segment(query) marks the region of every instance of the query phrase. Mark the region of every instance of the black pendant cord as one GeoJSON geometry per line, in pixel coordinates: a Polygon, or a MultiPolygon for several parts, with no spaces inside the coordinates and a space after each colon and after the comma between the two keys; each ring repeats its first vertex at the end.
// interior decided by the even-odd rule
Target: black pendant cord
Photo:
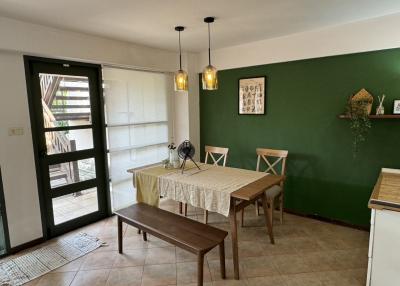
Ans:
{"type": "Polygon", "coordinates": [[[208,50],[209,54],[209,65],[211,65],[211,54],[210,49],[211,51],[211,46],[210,31],[210,23],[208,23],[208,34],[209,46],[208,50]]]}
{"type": "Polygon", "coordinates": [[[182,70],[182,65],[181,50],[181,35],[180,37],[181,32],[179,30],[179,56],[180,70],[182,70]]]}

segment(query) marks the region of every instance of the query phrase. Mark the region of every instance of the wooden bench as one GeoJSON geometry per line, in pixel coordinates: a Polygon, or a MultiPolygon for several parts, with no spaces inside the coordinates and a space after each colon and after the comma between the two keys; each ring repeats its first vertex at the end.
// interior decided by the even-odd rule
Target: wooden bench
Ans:
{"type": "Polygon", "coordinates": [[[225,280],[225,263],[224,240],[228,233],[222,230],[190,219],[143,203],[139,203],[117,211],[115,213],[118,217],[118,247],[119,253],[122,253],[123,244],[122,223],[126,223],[143,231],[143,240],[147,240],[147,233],[152,235],[183,249],[197,255],[198,263],[198,285],[203,285],[203,275],[204,255],[209,251],[218,245],[219,246],[221,277],[225,280]]]}

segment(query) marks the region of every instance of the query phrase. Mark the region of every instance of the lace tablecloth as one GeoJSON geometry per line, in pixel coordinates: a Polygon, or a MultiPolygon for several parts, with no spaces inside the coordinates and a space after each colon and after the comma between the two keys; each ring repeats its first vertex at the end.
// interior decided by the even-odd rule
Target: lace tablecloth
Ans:
{"type": "Polygon", "coordinates": [[[230,194],[235,191],[261,178],[267,174],[264,173],[242,169],[226,167],[204,164],[200,164],[200,170],[192,166],[182,174],[180,169],[165,169],[161,166],[153,167],[135,171],[135,183],[137,191],[137,201],[146,203],[151,205],[158,206],[160,195],[164,197],[168,198],[210,211],[219,213],[225,216],[229,216],[230,200],[230,194]]]}

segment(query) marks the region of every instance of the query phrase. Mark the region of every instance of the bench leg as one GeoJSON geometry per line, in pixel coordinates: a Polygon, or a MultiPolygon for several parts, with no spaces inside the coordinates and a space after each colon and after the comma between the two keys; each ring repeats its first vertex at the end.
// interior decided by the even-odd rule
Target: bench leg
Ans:
{"type": "Polygon", "coordinates": [[[225,261],[225,256],[224,243],[224,239],[219,245],[220,264],[221,278],[224,279],[226,278],[225,261]]]}
{"type": "Polygon", "coordinates": [[[181,214],[182,216],[183,210],[183,203],[181,202],[179,202],[179,214],[181,214]]]}
{"type": "Polygon", "coordinates": [[[122,221],[120,217],[118,217],[118,250],[121,255],[123,251],[123,245],[122,238],[123,240],[122,225],[122,221]]]}
{"type": "Polygon", "coordinates": [[[147,233],[143,231],[143,240],[146,241],[147,241],[147,233]]]}
{"type": "Polygon", "coordinates": [[[197,272],[198,277],[198,281],[197,285],[200,286],[204,285],[203,284],[203,274],[204,258],[204,254],[198,254],[198,274],[197,272]]]}
{"type": "Polygon", "coordinates": [[[138,234],[141,234],[141,230],[139,228],[137,231],[138,234]]]}

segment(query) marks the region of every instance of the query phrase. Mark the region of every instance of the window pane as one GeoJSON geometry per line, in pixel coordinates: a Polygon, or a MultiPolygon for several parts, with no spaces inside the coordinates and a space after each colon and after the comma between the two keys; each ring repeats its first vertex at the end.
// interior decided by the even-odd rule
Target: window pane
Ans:
{"type": "Polygon", "coordinates": [[[170,136],[169,121],[169,100],[173,98],[174,94],[172,74],[150,72],[111,68],[103,68],[105,103],[108,147],[110,151],[109,156],[112,206],[113,210],[117,210],[135,202],[135,191],[132,184],[132,175],[126,172],[130,168],[139,167],[160,162],[168,157],[168,151],[167,147],[170,136]]]}
{"type": "Polygon", "coordinates": [[[128,70],[108,68],[103,70],[105,87],[104,88],[106,105],[107,125],[127,124],[149,122],[164,121],[168,120],[168,97],[173,94],[173,81],[172,76],[168,74],[128,70]]]}
{"type": "Polygon", "coordinates": [[[41,91],[44,122],[44,127],[48,128],[64,126],[74,126],[91,124],[91,116],[89,92],[89,82],[87,77],[83,77],[46,74],[43,73],[39,74],[41,91]]]}
{"type": "Polygon", "coordinates": [[[55,198],[52,199],[53,208],[54,224],[56,225],[82,216],[88,214],[98,211],[98,207],[97,188],[89,189],[55,198]]]}
{"type": "Polygon", "coordinates": [[[126,150],[118,152],[110,153],[110,167],[111,189],[112,206],[114,210],[117,210],[135,203],[136,197],[132,182],[132,174],[127,172],[128,169],[157,163],[168,157],[168,150],[167,145],[158,145],[130,150],[126,150]]]}
{"type": "Polygon", "coordinates": [[[78,182],[96,178],[95,162],[95,158],[89,158],[76,161],[72,161],[53,165],[49,165],[49,170],[50,182],[51,188],[54,188],[78,182]]]}
{"type": "Polygon", "coordinates": [[[122,181],[128,179],[132,179],[132,174],[127,172],[128,169],[135,168],[147,165],[155,164],[160,162],[168,157],[168,150],[167,145],[152,146],[129,150],[122,150],[124,151],[110,153],[110,176],[113,182],[117,182],[122,181]]]}
{"type": "Polygon", "coordinates": [[[168,143],[168,125],[169,124],[165,123],[155,124],[135,125],[131,126],[111,127],[108,129],[109,137],[109,148],[111,152],[113,151],[145,147],[151,145],[164,144],[168,143]]]}
{"type": "Polygon", "coordinates": [[[84,150],[93,148],[93,138],[92,129],[74,129],[76,130],[58,131],[46,132],[45,135],[46,139],[47,153],[48,155],[54,154],[70,152],[75,151],[84,150]]]}
{"type": "Polygon", "coordinates": [[[112,208],[115,210],[121,209],[128,206],[133,204],[136,203],[136,192],[134,189],[132,185],[132,176],[130,176],[129,179],[123,181],[117,182],[113,182],[110,184],[111,196],[111,200],[112,208]]]}

